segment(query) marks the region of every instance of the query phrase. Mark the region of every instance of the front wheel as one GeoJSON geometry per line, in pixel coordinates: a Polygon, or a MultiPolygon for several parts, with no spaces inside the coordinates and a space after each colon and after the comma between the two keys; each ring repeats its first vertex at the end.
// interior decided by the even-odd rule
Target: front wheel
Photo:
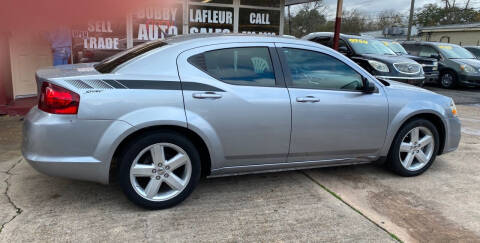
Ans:
{"type": "Polygon", "coordinates": [[[416,119],[409,122],[402,127],[395,138],[391,149],[388,156],[388,165],[394,172],[402,176],[414,176],[419,175],[426,171],[431,165],[435,159],[439,148],[439,135],[437,129],[430,121],[422,119],[416,119]]]}
{"type": "Polygon", "coordinates": [[[128,198],[137,205],[150,209],[162,209],[177,205],[189,196],[198,183],[201,174],[200,157],[194,145],[186,138],[180,134],[173,132],[167,131],[165,132],[156,132],[139,138],[130,143],[126,150],[122,155],[119,176],[121,187],[128,198]]]}
{"type": "Polygon", "coordinates": [[[451,89],[456,87],[457,85],[457,77],[455,73],[451,71],[446,71],[442,73],[440,77],[440,85],[444,88],[451,89]]]}

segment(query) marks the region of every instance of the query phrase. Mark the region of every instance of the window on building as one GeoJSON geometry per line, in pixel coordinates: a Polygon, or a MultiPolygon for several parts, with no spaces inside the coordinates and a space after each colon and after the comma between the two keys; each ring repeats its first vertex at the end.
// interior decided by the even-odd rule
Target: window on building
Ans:
{"type": "Polygon", "coordinates": [[[264,0],[260,1],[256,0],[241,0],[240,3],[242,5],[258,6],[269,7],[275,8],[276,7],[280,7],[280,1],[276,0],[264,0]]]}

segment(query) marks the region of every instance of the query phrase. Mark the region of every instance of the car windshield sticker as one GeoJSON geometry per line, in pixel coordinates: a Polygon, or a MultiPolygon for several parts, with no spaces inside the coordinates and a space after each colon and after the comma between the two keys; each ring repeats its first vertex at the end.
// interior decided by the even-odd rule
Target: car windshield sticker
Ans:
{"type": "Polygon", "coordinates": [[[439,45],[437,46],[441,49],[451,50],[454,48],[452,46],[444,45],[439,45]]]}
{"type": "Polygon", "coordinates": [[[350,37],[349,42],[353,43],[368,44],[368,41],[367,40],[359,39],[355,39],[351,38],[350,37]]]}

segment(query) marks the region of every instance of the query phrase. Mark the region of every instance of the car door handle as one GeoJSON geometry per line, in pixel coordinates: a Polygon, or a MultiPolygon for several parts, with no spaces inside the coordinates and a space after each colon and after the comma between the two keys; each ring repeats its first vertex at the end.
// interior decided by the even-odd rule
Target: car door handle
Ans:
{"type": "Polygon", "coordinates": [[[205,92],[203,93],[194,93],[192,94],[193,98],[200,99],[218,99],[222,98],[222,95],[214,92],[205,92]]]}
{"type": "Polygon", "coordinates": [[[297,97],[296,101],[302,103],[315,103],[320,102],[320,99],[313,96],[308,96],[304,97],[297,97]]]}

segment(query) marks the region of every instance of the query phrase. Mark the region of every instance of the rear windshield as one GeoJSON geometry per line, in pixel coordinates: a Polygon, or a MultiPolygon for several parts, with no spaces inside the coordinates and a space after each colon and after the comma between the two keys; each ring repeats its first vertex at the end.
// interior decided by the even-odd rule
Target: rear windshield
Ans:
{"type": "Polygon", "coordinates": [[[152,41],[154,42],[149,42],[136,46],[135,47],[121,52],[107,58],[95,65],[94,66],[96,70],[102,73],[108,73],[112,72],[115,68],[124,63],[140,55],[150,51],[161,47],[167,45],[167,43],[160,41],[152,41]]]}

